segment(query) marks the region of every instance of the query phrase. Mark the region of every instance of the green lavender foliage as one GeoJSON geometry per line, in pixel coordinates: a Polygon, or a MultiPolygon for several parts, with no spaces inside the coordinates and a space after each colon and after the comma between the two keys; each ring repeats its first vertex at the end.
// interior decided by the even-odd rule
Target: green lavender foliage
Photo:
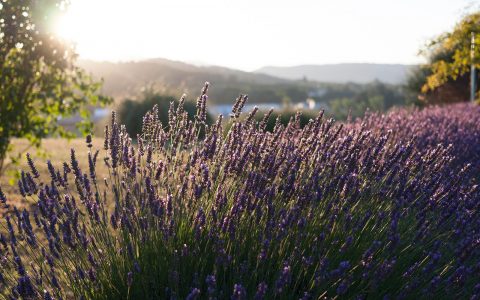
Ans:
{"type": "MultiPolygon", "coordinates": [[[[420,298],[431,297],[448,299],[477,297],[479,293],[479,205],[478,188],[472,184],[468,156],[459,170],[454,147],[422,142],[408,137],[413,132],[388,130],[373,116],[361,122],[344,125],[325,119],[321,113],[301,129],[299,114],[285,126],[278,120],[272,131],[265,130],[269,115],[256,122],[254,111],[241,115],[247,96],[240,96],[233,107],[231,116],[219,117],[213,125],[206,125],[207,83],[197,100],[195,118],[191,120],[181,104],[170,107],[168,125],[159,121],[158,106],[143,117],[143,128],[137,144],[133,144],[124,126],[118,125],[115,113],[106,131],[104,151],[96,152],[89,143],[89,170],[80,170],[75,151],[71,149],[71,161],[61,166],[49,165],[51,179],[37,178],[33,160],[19,182],[19,192],[36,205],[25,211],[13,210],[2,223],[0,299],[16,298],[153,299],[219,299],[420,298]],[[100,163],[107,164],[110,176],[103,181],[96,176],[95,166],[100,163]],[[205,131],[205,138],[198,138],[201,130],[205,131]]],[[[438,109],[421,113],[441,119],[442,115],[454,114],[457,128],[462,128],[464,134],[474,130],[464,118],[465,112],[478,116],[479,109],[472,106],[457,106],[450,109],[438,109]]],[[[0,201],[9,206],[8,199],[0,192],[0,201]]]]}

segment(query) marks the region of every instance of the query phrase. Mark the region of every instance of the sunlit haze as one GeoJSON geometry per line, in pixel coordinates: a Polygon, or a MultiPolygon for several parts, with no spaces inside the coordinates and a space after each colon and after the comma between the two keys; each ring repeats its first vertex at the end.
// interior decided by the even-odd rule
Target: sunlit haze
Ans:
{"type": "Polygon", "coordinates": [[[318,64],[348,62],[397,63],[411,64],[423,61],[417,54],[419,48],[430,38],[453,27],[458,20],[476,4],[470,0],[340,0],[336,1],[312,0],[285,1],[281,0],[243,1],[208,0],[201,1],[191,0],[162,1],[156,0],[73,0],[67,14],[58,22],[57,31],[61,36],[73,41],[81,58],[87,59],[117,61],[134,60],[158,57],[195,63],[218,65],[250,71],[268,65],[284,66],[303,64],[318,64]]]}

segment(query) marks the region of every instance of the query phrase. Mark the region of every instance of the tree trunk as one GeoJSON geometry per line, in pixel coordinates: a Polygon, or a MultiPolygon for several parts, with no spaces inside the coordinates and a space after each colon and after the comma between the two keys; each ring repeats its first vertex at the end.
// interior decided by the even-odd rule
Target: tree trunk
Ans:
{"type": "Polygon", "coordinates": [[[9,147],[10,139],[4,136],[0,136],[0,176],[3,174],[5,165],[5,161],[7,156],[7,151],[9,147]]]}
{"type": "Polygon", "coordinates": [[[4,163],[6,156],[6,155],[7,154],[3,153],[4,154],[0,153],[0,176],[2,176],[4,170],[3,169],[4,163]]]}

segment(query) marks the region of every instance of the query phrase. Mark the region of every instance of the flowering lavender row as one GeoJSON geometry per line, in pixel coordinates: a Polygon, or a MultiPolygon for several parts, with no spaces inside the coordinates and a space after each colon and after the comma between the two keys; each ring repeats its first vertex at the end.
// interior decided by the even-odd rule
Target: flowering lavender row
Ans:
{"type": "Polygon", "coordinates": [[[432,107],[428,109],[411,111],[404,109],[398,109],[386,115],[382,115],[377,113],[367,114],[365,119],[358,121],[366,123],[369,129],[379,131],[392,130],[392,140],[396,142],[407,142],[412,139],[418,151],[427,150],[434,146],[440,144],[446,147],[451,147],[450,152],[455,158],[456,165],[460,168],[466,164],[471,164],[472,173],[480,174],[480,124],[479,120],[480,112],[480,106],[469,103],[463,103],[459,104],[455,104],[444,107],[432,107]]]}
{"type": "MultiPolygon", "coordinates": [[[[208,87],[206,83],[197,102],[198,110],[194,120],[189,120],[181,101],[178,107],[170,106],[168,124],[160,124],[156,107],[144,117],[142,133],[134,144],[113,113],[111,123],[106,127],[104,151],[96,152],[88,138],[88,170],[81,170],[75,150],[71,150],[71,161],[58,166],[48,162],[50,178],[41,178],[32,159],[28,157],[29,171],[23,172],[18,187],[22,196],[36,203],[31,209],[20,211],[13,207],[11,214],[5,216],[0,243],[0,298],[89,299],[284,299],[377,298],[390,299],[423,298],[478,299],[480,295],[480,235],[479,192],[476,186],[470,184],[471,174],[467,165],[452,173],[458,162],[451,147],[436,143],[420,144],[425,127],[446,130],[437,136],[447,135],[449,131],[441,127],[443,111],[436,109],[414,112],[412,120],[423,117],[432,119],[421,127],[406,121],[395,122],[396,115],[368,117],[365,121],[343,126],[319,116],[301,129],[298,115],[285,126],[278,121],[272,133],[265,130],[269,114],[260,122],[254,120],[256,111],[241,115],[247,96],[238,97],[230,116],[210,126],[204,125],[208,87]],[[104,179],[97,176],[96,165],[106,163],[110,176],[104,179]]],[[[469,132],[460,112],[453,112],[458,132],[469,132]]],[[[4,194],[0,192],[2,205],[10,205],[4,194]]],[[[461,112],[465,107],[459,106],[448,110],[461,112]]],[[[406,116],[406,112],[398,112],[399,118],[406,116]]],[[[460,138],[448,141],[463,143],[460,138]]]]}

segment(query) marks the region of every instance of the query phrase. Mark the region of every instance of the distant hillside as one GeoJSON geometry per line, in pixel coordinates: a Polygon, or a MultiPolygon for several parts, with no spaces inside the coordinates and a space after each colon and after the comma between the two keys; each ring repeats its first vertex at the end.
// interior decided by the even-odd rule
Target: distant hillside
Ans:
{"type": "Polygon", "coordinates": [[[286,79],[297,80],[305,78],[315,81],[337,83],[345,83],[350,82],[362,84],[369,83],[377,80],[385,83],[394,84],[400,84],[404,82],[412,65],[390,64],[345,63],[344,63],[342,64],[318,65],[304,65],[289,67],[278,67],[266,66],[254,72],[261,74],[266,74],[286,79]]]}
{"type": "MultiPolygon", "coordinates": [[[[292,81],[278,78],[267,75],[247,72],[220,67],[200,67],[180,62],[163,59],[151,59],[142,61],[113,63],[84,60],[79,61],[79,66],[85,69],[95,77],[104,79],[103,93],[120,100],[127,98],[137,98],[141,96],[143,90],[149,88],[161,93],[179,96],[183,93],[187,93],[190,99],[195,100],[205,81],[209,81],[212,86],[209,96],[212,103],[232,103],[240,93],[248,93],[254,102],[272,102],[280,101],[285,89],[300,85],[292,81]]],[[[302,101],[305,99],[290,99],[294,101],[302,101]]]]}
{"type": "MultiPolygon", "coordinates": [[[[293,105],[305,103],[307,99],[312,99],[321,107],[331,106],[338,102],[352,101],[357,102],[375,98],[377,102],[381,100],[375,96],[380,96],[386,107],[398,102],[397,96],[399,87],[393,86],[386,86],[377,82],[366,84],[354,83],[353,77],[357,77],[365,82],[371,81],[375,78],[383,78],[364,65],[365,70],[361,70],[361,65],[355,65],[358,73],[353,73],[352,68],[346,68],[341,72],[339,67],[349,65],[337,65],[334,71],[326,72],[332,75],[323,81],[332,83],[325,83],[314,81],[314,77],[307,74],[308,81],[300,80],[283,79],[269,75],[252,72],[248,72],[213,66],[198,66],[159,58],[133,62],[124,62],[114,63],[110,62],[80,61],[79,65],[84,68],[96,78],[104,78],[104,83],[102,93],[114,97],[117,104],[125,99],[143,99],[145,90],[176,97],[180,97],[183,93],[187,93],[187,100],[195,101],[205,81],[209,81],[211,85],[209,92],[209,103],[215,105],[222,110],[226,107],[230,109],[236,98],[242,93],[249,94],[249,104],[262,104],[269,107],[273,104],[278,106],[293,105]],[[335,83],[341,76],[350,78],[348,83],[335,83]]],[[[392,78],[394,73],[390,72],[387,78],[392,78]]],[[[319,66],[312,66],[313,70],[319,66]]],[[[397,74],[400,67],[396,67],[397,74]]],[[[403,66],[404,70],[409,66],[403,66]]],[[[281,70],[286,68],[274,68],[281,70]]]]}

